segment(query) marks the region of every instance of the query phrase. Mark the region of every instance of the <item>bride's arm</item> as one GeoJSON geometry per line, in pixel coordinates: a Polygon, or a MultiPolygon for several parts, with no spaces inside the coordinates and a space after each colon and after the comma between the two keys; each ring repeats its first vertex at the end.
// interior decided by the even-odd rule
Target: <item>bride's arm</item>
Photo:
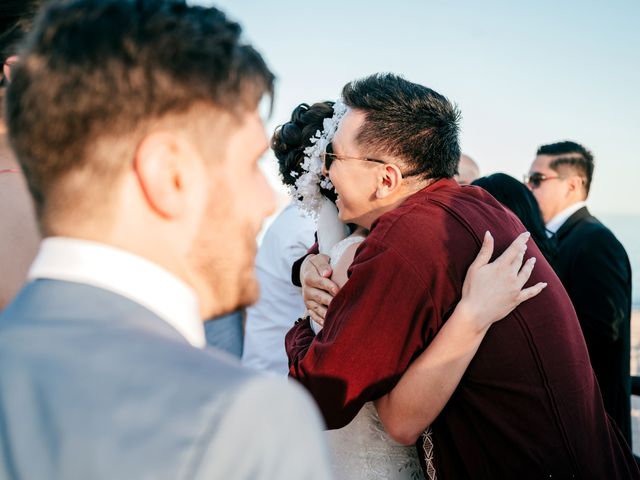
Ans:
{"type": "Polygon", "coordinates": [[[521,234],[503,254],[492,263],[488,263],[493,251],[493,239],[487,232],[481,249],[474,263],[469,267],[462,290],[462,297],[451,316],[425,351],[413,362],[392,391],[375,402],[378,413],[389,435],[401,444],[413,444],[419,436],[432,422],[444,407],[453,393],[491,324],[505,317],[522,302],[537,295],[547,284],[541,283],[523,290],[524,285],[530,277],[536,258],[530,259],[522,266],[528,234],[521,234]]]}

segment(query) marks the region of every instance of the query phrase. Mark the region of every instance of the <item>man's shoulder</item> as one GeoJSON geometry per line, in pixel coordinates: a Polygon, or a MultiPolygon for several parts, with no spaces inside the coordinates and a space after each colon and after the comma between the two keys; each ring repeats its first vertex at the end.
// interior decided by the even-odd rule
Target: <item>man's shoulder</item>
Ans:
{"type": "MultiPolygon", "coordinates": [[[[9,381],[34,385],[46,396],[60,418],[70,415],[66,406],[73,405],[76,411],[107,418],[110,413],[118,412],[132,431],[158,421],[158,430],[172,430],[175,426],[196,432],[198,423],[215,421],[239,403],[255,406],[244,411],[247,421],[261,417],[261,412],[276,411],[283,406],[308,401],[300,392],[283,379],[269,377],[241,366],[238,360],[216,348],[194,348],[175,332],[165,332],[163,323],[159,323],[160,330],[154,330],[155,323],[102,322],[91,319],[65,318],[35,318],[8,311],[0,315],[0,399],[3,395],[2,383],[9,381]],[[101,401],[92,401],[81,392],[89,391],[101,401]],[[130,406],[122,412],[121,405],[130,406]]],[[[111,430],[115,438],[121,433],[115,426],[111,430]]]]}
{"type": "MultiPolygon", "coordinates": [[[[580,219],[566,237],[565,241],[567,240],[579,243],[588,248],[623,248],[621,243],[612,231],[598,219],[594,216],[590,215],[580,219]]],[[[562,245],[562,239],[560,239],[560,245],[562,245]]]]}
{"type": "Polygon", "coordinates": [[[200,440],[202,447],[198,456],[194,458],[192,470],[195,478],[208,478],[213,472],[220,478],[296,479],[301,478],[324,480],[332,477],[329,467],[328,454],[322,431],[323,427],[317,408],[309,395],[299,386],[284,379],[260,376],[244,384],[234,395],[220,422],[206,432],[200,440]],[[242,451],[242,461],[238,462],[238,451],[242,451]]]}
{"type": "Polygon", "coordinates": [[[440,187],[432,190],[426,189],[416,193],[396,208],[384,214],[376,221],[369,237],[385,242],[407,241],[419,235],[422,240],[448,242],[453,232],[470,232],[469,224],[474,222],[474,218],[479,215],[483,216],[490,215],[491,209],[504,213],[504,209],[495,199],[477,187],[468,187],[462,188],[444,182],[440,187]]]}
{"type": "MultiPolygon", "coordinates": [[[[270,378],[244,368],[223,352],[212,349],[197,349],[185,342],[140,331],[124,331],[116,326],[103,329],[88,325],[92,335],[76,335],[78,328],[84,329],[74,321],[11,328],[0,341],[0,402],[6,405],[2,420],[30,425],[23,433],[30,438],[34,448],[49,448],[41,443],[50,433],[50,425],[60,426],[55,434],[67,444],[71,445],[92,471],[97,471],[98,464],[108,464],[123,477],[137,478],[144,471],[157,473],[159,478],[199,478],[195,472],[219,472],[217,464],[227,463],[241,451],[249,463],[252,456],[264,457],[261,449],[279,450],[280,457],[287,448],[281,437],[287,432],[293,438],[290,425],[311,424],[319,437],[319,423],[312,403],[305,394],[282,379],[270,378]],[[94,451],[94,443],[98,437],[101,451],[94,451]],[[144,464],[140,458],[153,459],[152,465],[144,464]],[[33,404],[34,408],[24,411],[23,404],[33,404]],[[143,442],[130,442],[135,438],[143,438],[143,442]],[[77,418],[91,419],[79,424],[77,418]],[[17,390],[14,385],[29,385],[17,390]],[[185,469],[193,474],[184,476],[185,469]]],[[[229,475],[216,478],[253,478],[234,474],[231,463],[229,475]]]]}
{"type": "MultiPolygon", "coordinates": [[[[230,411],[239,412],[256,429],[266,426],[265,421],[274,422],[285,421],[293,409],[298,412],[302,409],[313,413],[314,409],[307,393],[300,387],[284,378],[260,372],[244,367],[233,358],[220,351],[208,348],[204,350],[192,350],[193,357],[179,363],[173,373],[185,377],[183,388],[189,389],[184,394],[192,395],[204,403],[214,403],[220,406],[220,416],[230,411]]],[[[286,428],[281,424],[279,428],[286,428]]]]}

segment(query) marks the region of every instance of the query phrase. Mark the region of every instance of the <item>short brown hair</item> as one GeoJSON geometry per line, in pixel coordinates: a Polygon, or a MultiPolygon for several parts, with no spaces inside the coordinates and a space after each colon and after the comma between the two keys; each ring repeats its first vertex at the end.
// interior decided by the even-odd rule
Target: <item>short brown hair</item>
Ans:
{"type": "Polygon", "coordinates": [[[108,178],[105,165],[96,165],[90,161],[91,148],[104,138],[118,138],[165,116],[188,112],[193,106],[204,103],[232,113],[254,110],[263,94],[272,94],[274,77],[261,57],[251,46],[241,43],[241,28],[217,9],[198,6],[189,6],[182,0],[67,0],[52,2],[39,17],[20,52],[21,62],[15,69],[7,92],[5,112],[11,141],[27,178],[40,220],[46,210],[49,195],[67,174],[86,168],[101,173],[99,180],[108,178]]]}
{"type": "Polygon", "coordinates": [[[345,103],[350,107],[364,112],[366,117],[358,135],[357,140],[361,146],[366,146],[367,152],[373,155],[386,154],[398,157],[406,163],[410,170],[405,175],[418,175],[424,178],[448,178],[456,174],[460,156],[459,137],[458,139],[460,113],[457,107],[442,95],[426,87],[409,81],[400,76],[388,73],[378,73],[349,83],[343,87],[342,95],[345,103]]]}

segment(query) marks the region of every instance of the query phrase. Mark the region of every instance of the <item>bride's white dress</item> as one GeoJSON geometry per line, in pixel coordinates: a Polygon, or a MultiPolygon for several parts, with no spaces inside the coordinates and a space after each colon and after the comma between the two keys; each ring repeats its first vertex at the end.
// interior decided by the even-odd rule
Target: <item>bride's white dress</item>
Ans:
{"type": "MultiPolygon", "coordinates": [[[[330,430],[326,432],[332,456],[334,471],[337,479],[344,480],[368,479],[411,480],[424,478],[419,462],[416,448],[412,446],[404,446],[397,443],[386,433],[375,408],[372,402],[367,402],[351,423],[342,429],[330,430]]],[[[364,237],[360,235],[352,235],[334,245],[330,251],[331,263],[333,268],[349,246],[362,241],[364,237]]]]}
{"type": "Polygon", "coordinates": [[[412,446],[404,446],[397,443],[387,435],[372,402],[367,402],[351,423],[344,428],[325,432],[328,438],[336,478],[343,480],[354,480],[358,479],[369,480],[389,479],[394,480],[416,480],[424,478],[419,462],[416,448],[412,446]]]}
{"type": "MultiPolygon", "coordinates": [[[[367,402],[350,424],[341,429],[325,431],[332,455],[334,472],[338,480],[415,480],[424,478],[420,465],[416,448],[412,446],[404,446],[397,443],[386,433],[375,408],[372,402],[367,402]]],[[[334,269],[342,256],[351,245],[361,242],[366,238],[361,234],[349,234],[345,226],[338,218],[338,213],[334,204],[325,199],[320,212],[317,228],[319,251],[330,256],[331,265],[334,269]]],[[[322,327],[312,321],[312,327],[317,334],[322,327]]]]}

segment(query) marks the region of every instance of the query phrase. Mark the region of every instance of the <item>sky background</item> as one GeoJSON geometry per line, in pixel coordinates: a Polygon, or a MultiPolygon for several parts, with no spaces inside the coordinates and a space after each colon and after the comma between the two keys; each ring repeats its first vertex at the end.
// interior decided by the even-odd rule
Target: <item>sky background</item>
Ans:
{"type": "MultiPolygon", "coordinates": [[[[246,38],[262,53],[278,78],[274,112],[267,126],[269,135],[275,126],[287,121],[292,110],[299,103],[336,99],[347,81],[379,71],[391,71],[436,90],[455,102],[462,111],[461,142],[463,151],[476,159],[483,175],[501,171],[521,179],[533,159],[538,145],[568,139],[584,144],[595,154],[596,167],[589,205],[596,214],[640,214],[640,0],[551,2],[398,0],[394,1],[335,0],[309,1],[270,0],[227,0],[212,2],[204,0],[197,3],[217,5],[243,26],[246,38]]],[[[275,159],[268,155],[264,162],[274,185],[278,187],[275,159]]]]}

